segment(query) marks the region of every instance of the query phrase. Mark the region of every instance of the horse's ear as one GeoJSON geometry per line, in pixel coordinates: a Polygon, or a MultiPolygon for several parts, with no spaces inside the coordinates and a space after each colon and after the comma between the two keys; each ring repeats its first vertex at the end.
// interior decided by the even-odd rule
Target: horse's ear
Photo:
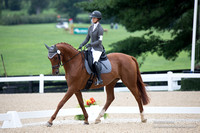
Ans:
{"type": "Polygon", "coordinates": [[[46,44],[45,45],[48,50],[49,50],[50,47],[46,44]]]}
{"type": "Polygon", "coordinates": [[[55,51],[56,53],[57,49],[56,44],[55,46],[54,44],[53,51],[55,51]]]}

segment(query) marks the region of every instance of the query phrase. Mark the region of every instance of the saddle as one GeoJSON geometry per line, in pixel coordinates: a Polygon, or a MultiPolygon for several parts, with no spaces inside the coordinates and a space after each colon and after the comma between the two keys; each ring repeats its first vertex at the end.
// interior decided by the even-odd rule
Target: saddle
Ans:
{"type": "MultiPolygon", "coordinates": [[[[95,73],[95,69],[93,63],[92,51],[87,50],[84,52],[85,56],[85,67],[89,75],[90,74],[95,73]]],[[[100,62],[101,66],[101,73],[107,73],[111,72],[111,64],[108,58],[107,57],[106,52],[105,54],[105,49],[102,53],[98,62],[100,62]]]]}
{"type": "MultiPolygon", "coordinates": [[[[89,78],[87,83],[85,87],[85,89],[89,89],[91,86],[93,82],[95,75],[96,71],[95,73],[95,68],[93,64],[93,62],[92,51],[88,50],[87,50],[85,51],[84,52],[85,58],[84,62],[85,60],[85,67],[88,73],[89,75],[90,73],[90,78],[89,78]]],[[[112,69],[111,64],[105,52],[105,49],[102,53],[98,62],[100,62],[101,66],[101,74],[103,73],[107,73],[111,72],[112,69]]]]}

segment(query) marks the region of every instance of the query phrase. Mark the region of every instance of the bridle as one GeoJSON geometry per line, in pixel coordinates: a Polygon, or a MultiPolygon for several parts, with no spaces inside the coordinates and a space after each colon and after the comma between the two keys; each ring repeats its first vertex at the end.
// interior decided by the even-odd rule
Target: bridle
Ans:
{"type": "Polygon", "coordinates": [[[75,57],[81,53],[81,52],[78,53],[72,57],[62,64],[61,60],[61,56],[64,56],[62,54],[57,52],[56,56],[57,55],[58,55],[59,63],[56,65],[52,66],[52,69],[59,69],[61,65],[62,66],[63,66],[70,61],[75,57]]]}

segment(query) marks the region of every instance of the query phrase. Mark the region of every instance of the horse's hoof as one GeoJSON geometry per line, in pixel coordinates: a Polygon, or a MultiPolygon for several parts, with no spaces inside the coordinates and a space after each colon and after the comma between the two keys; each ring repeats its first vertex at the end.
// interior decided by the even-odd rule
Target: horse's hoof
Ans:
{"type": "Polygon", "coordinates": [[[89,122],[84,122],[84,125],[89,125],[89,122]]]}
{"type": "Polygon", "coordinates": [[[51,127],[53,124],[54,123],[47,122],[46,125],[47,127],[51,127]]]}
{"type": "Polygon", "coordinates": [[[147,121],[147,119],[145,119],[141,120],[142,123],[146,123],[147,121]]]}
{"type": "Polygon", "coordinates": [[[95,124],[98,124],[102,121],[100,119],[96,119],[95,122],[95,124]]]}

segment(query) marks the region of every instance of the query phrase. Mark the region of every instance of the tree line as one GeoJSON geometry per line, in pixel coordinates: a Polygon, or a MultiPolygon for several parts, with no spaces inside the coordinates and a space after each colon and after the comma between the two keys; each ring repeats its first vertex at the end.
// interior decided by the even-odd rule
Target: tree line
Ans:
{"type": "Polygon", "coordinates": [[[39,15],[44,9],[51,8],[55,8],[57,13],[67,13],[69,17],[71,17],[75,18],[77,14],[81,12],[82,11],[79,7],[75,6],[75,3],[83,1],[84,0],[0,0],[0,11],[7,9],[5,10],[17,11],[23,9],[27,9],[28,14],[30,15],[35,14],[39,15]]]}
{"type": "MultiPolygon", "coordinates": [[[[139,37],[135,37],[131,36],[124,40],[111,44],[112,49],[108,52],[121,52],[129,54],[137,57],[139,56],[143,56],[145,60],[146,53],[156,53],[160,56],[164,57],[168,60],[175,60],[178,56],[180,52],[185,51],[189,53],[191,52],[193,17],[194,0],[105,0],[107,1],[101,0],[41,0],[0,0],[0,11],[5,9],[14,10],[19,10],[26,7],[29,14],[39,14],[45,9],[50,7],[55,8],[58,13],[68,13],[69,17],[75,18],[77,14],[83,11],[91,12],[95,10],[101,11],[103,15],[103,19],[110,19],[116,22],[122,24],[129,32],[142,31],[140,30],[148,31],[139,37]],[[161,35],[155,34],[155,32],[161,34],[168,31],[171,35],[171,39],[163,39],[161,35]]],[[[199,64],[200,69],[200,13],[198,16],[197,34],[196,55],[196,64],[199,64]]],[[[200,7],[200,1],[199,3],[198,10],[200,7]]]]}
{"type": "MultiPolygon", "coordinates": [[[[104,18],[114,18],[114,21],[119,23],[123,25],[129,32],[133,32],[142,30],[149,31],[145,33],[140,37],[130,37],[124,40],[115,43],[111,45],[112,49],[110,52],[116,52],[116,51],[130,54],[137,57],[143,55],[144,59],[147,52],[151,52],[152,53],[156,53],[160,56],[164,56],[168,60],[175,60],[178,56],[180,52],[185,51],[191,53],[192,32],[193,20],[194,0],[108,0],[104,1],[100,0],[88,0],[77,4],[85,10],[90,12],[94,10],[100,10],[103,14],[104,18]],[[161,34],[167,32],[171,32],[171,39],[164,39],[159,35],[153,34],[156,32],[161,34]]],[[[198,11],[197,39],[196,50],[196,62],[200,70],[200,15],[199,10],[198,11]]],[[[200,1],[199,3],[198,8],[200,8],[200,1]]]]}

